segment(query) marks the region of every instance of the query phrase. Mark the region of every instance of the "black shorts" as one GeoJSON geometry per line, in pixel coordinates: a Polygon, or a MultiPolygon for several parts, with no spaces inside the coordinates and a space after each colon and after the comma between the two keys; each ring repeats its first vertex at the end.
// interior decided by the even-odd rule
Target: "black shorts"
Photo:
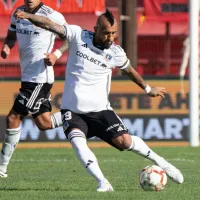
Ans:
{"type": "Polygon", "coordinates": [[[68,137],[68,135],[71,131],[73,128],[77,128],[81,130],[85,135],[88,139],[95,136],[103,140],[118,149],[119,149],[114,143],[113,145],[112,139],[117,137],[123,134],[128,132],[128,130],[119,117],[120,116],[117,116],[115,112],[111,110],[106,110],[98,112],[93,112],[85,114],[81,114],[73,113],[72,111],[68,110],[61,110],[62,117],[63,123],[63,127],[66,137],[68,137]]]}
{"type": "Polygon", "coordinates": [[[14,102],[13,108],[17,113],[25,116],[29,114],[33,114],[31,115],[35,118],[39,115],[46,112],[51,112],[52,109],[50,101],[50,95],[51,97],[50,91],[53,85],[54,84],[42,83],[22,82],[21,85],[20,91],[14,102]]]}

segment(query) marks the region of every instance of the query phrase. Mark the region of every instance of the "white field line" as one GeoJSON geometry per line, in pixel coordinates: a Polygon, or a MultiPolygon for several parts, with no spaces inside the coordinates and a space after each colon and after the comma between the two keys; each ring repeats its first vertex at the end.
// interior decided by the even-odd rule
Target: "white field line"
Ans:
{"type": "MultiPolygon", "coordinates": [[[[53,162],[57,163],[64,162],[70,162],[74,160],[72,159],[42,159],[38,160],[34,159],[13,159],[10,161],[14,163],[21,162],[26,162],[43,163],[48,162],[52,163],[53,162]]],[[[132,160],[113,159],[108,159],[110,160],[105,159],[103,160],[101,160],[101,162],[106,163],[135,163],[135,160],[134,159],[132,160]]],[[[193,163],[197,162],[195,160],[179,158],[173,158],[175,159],[171,159],[167,160],[170,162],[173,161],[181,163],[193,163]]],[[[143,160],[149,162],[149,160],[145,159],[143,160]]],[[[76,157],[73,159],[76,160],[76,157]]]]}
{"type": "MultiPolygon", "coordinates": [[[[196,161],[191,159],[178,158],[174,158],[172,159],[166,159],[167,161],[172,162],[185,163],[196,163],[196,161]]],[[[146,159],[143,160],[148,162],[150,162],[146,159]]]]}
{"type": "Polygon", "coordinates": [[[173,159],[168,160],[171,161],[182,162],[185,163],[183,162],[188,163],[193,163],[197,162],[194,160],[181,158],[175,158],[173,159]]]}

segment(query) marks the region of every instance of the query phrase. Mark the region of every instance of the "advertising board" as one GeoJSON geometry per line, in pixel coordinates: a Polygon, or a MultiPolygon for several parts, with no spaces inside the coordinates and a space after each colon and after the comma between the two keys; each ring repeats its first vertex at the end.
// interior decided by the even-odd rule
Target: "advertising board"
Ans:
{"type": "MultiPolygon", "coordinates": [[[[153,80],[147,81],[150,86],[164,86],[168,92],[163,99],[159,97],[155,98],[150,97],[136,85],[128,81],[113,81],[111,86],[110,101],[112,106],[115,111],[121,118],[129,130],[130,134],[137,135],[146,140],[169,140],[188,141],[188,136],[189,120],[188,116],[189,112],[189,99],[188,92],[189,88],[187,79],[184,82],[184,92],[181,92],[182,90],[179,80],[153,80]]],[[[26,117],[22,124],[22,128],[21,141],[60,141],[65,140],[65,136],[61,127],[56,129],[43,132],[39,131],[30,117],[26,117]]],[[[7,81],[5,82],[0,82],[0,89],[1,93],[0,104],[0,119],[1,133],[5,128],[5,119],[7,114],[12,106],[12,105],[20,87],[20,82],[16,81],[7,81]]],[[[52,90],[52,102],[53,112],[59,111],[64,83],[63,81],[56,81],[52,90]]],[[[2,141],[4,134],[0,133],[0,140],[2,141]]]]}

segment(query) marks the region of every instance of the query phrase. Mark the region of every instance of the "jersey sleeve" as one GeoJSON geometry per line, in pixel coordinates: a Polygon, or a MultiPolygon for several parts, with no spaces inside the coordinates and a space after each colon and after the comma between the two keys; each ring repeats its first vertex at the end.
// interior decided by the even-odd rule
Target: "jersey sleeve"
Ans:
{"type": "Polygon", "coordinates": [[[65,38],[63,38],[68,40],[68,42],[73,42],[71,41],[76,40],[81,36],[82,30],[83,29],[79,26],[75,25],[65,25],[63,26],[65,30],[65,38]]]}
{"type": "Polygon", "coordinates": [[[11,20],[10,25],[8,29],[11,31],[16,31],[16,17],[15,19],[14,14],[16,10],[12,13],[11,18],[11,20]]]}
{"type": "Polygon", "coordinates": [[[121,69],[125,69],[126,68],[130,65],[130,61],[127,57],[125,52],[124,51],[120,46],[116,46],[116,50],[114,51],[116,51],[115,60],[115,66],[121,69]]]}
{"type": "Polygon", "coordinates": [[[67,24],[67,23],[63,15],[60,13],[54,10],[51,14],[48,15],[48,18],[52,21],[60,25],[62,25],[67,24]]]}

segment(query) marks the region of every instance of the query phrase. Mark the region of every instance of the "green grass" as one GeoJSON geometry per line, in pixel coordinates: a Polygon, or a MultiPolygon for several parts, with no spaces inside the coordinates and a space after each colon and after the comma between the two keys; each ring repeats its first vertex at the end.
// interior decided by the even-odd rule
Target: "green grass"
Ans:
{"type": "Polygon", "coordinates": [[[40,200],[63,200],[61,199],[74,200],[113,200],[161,200],[165,199],[178,200],[194,200],[199,199],[200,167],[200,161],[199,157],[200,153],[200,148],[180,147],[174,148],[176,147],[165,148],[152,148],[158,153],[166,158],[181,170],[186,181],[180,185],[173,183],[169,178],[167,184],[164,190],[159,192],[146,192],[141,189],[138,183],[138,175],[140,170],[151,162],[131,152],[119,152],[113,148],[97,149],[92,149],[99,161],[100,166],[105,175],[113,185],[115,192],[109,193],[96,193],[97,182],[92,177],[88,175],[85,169],[81,166],[72,149],[17,149],[8,168],[8,178],[0,179],[0,199],[5,200],[31,200],[35,199],[40,200]]]}

